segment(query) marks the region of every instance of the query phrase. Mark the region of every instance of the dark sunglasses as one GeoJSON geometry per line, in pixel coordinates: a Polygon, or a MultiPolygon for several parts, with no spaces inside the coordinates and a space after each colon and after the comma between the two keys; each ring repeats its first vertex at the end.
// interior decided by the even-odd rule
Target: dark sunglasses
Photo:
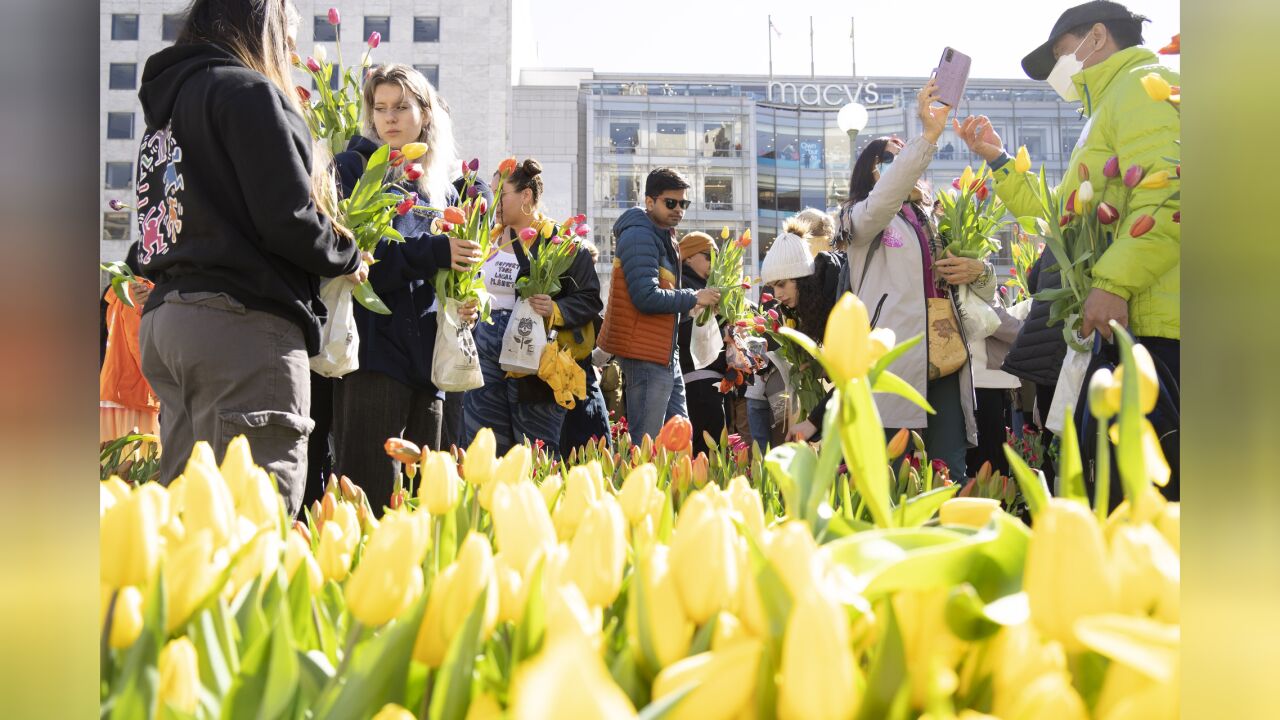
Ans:
{"type": "Polygon", "coordinates": [[[691,204],[691,200],[678,200],[670,198],[663,198],[662,200],[668,210],[674,210],[678,204],[681,209],[688,209],[691,204]]]}

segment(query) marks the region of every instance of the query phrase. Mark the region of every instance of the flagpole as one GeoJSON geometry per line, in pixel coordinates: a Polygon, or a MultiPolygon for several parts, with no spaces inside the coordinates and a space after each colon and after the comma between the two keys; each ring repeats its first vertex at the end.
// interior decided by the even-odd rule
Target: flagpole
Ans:
{"type": "Polygon", "coordinates": [[[772,83],[773,74],[772,67],[772,47],[773,25],[771,15],[768,15],[768,27],[767,31],[768,39],[768,74],[770,83],[772,83]]]}
{"type": "Polygon", "coordinates": [[[816,74],[814,56],[814,37],[813,16],[810,16],[810,33],[811,55],[811,79],[816,78],[816,74]]]}
{"type": "Polygon", "coordinates": [[[853,16],[851,16],[851,30],[850,34],[851,48],[851,68],[852,76],[857,78],[856,67],[855,31],[855,21],[853,16]]]}

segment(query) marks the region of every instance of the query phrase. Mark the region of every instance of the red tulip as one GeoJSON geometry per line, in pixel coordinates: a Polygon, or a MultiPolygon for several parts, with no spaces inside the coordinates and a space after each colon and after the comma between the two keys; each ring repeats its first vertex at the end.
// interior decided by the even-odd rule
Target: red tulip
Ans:
{"type": "Polygon", "coordinates": [[[483,215],[487,212],[488,208],[487,200],[483,197],[479,197],[477,200],[477,205],[479,213],[483,215]]]}
{"type": "Polygon", "coordinates": [[[687,450],[691,447],[692,427],[688,419],[682,416],[677,415],[670,418],[662,427],[655,441],[655,445],[664,448],[673,453],[687,450]]]}
{"type": "Polygon", "coordinates": [[[1175,211],[1172,216],[1172,220],[1176,223],[1180,223],[1180,211],[1175,211]]]}
{"type": "Polygon", "coordinates": [[[761,294],[760,299],[762,303],[766,303],[774,301],[774,296],[771,294],[766,292],[761,294]]]}
{"type": "Polygon", "coordinates": [[[987,186],[984,184],[978,187],[976,192],[976,196],[980,202],[984,202],[989,196],[989,191],[987,186]]]}
{"type": "Polygon", "coordinates": [[[442,220],[439,224],[439,228],[441,232],[446,234],[450,232],[453,228],[452,224],[442,220]]]}
{"type": "Polygon", "coordinates": [[[735,322],[738,327],[744,328],[748,327],[749,323],[745,320],[739,320],[735,322]]]}
{"type": "Polygon", "coordinates": [[[300,99],[304,103],[309,103],[311,96],[309,90],[304,87],[300,86],[296,86],[295,89],[300,99]]]}
{"type": "Polygon", "coordinates": [[[423,176],[424,172],[421,163],[412,163],[406,168],[405,172],[406,178],[412,181],[416,181],[423,176]]]}
{"type": "Polygon", "coordinates": [[[740,248],[746,248],[750,246],[751,239],[749,234],[745,233],[738,239],[737,243],[740,248]]]}
{"type": "Polygon", "coordinates": [[[765,317],[759,316],[755,316],[754,319],[754,323],[758,325],[762,325],[765,323],[764,318],[765,317]]]}
{"type": "Polygon", "coordinates": [[[403,506],[404,502],[404,496],[405,492],[403,489],[394,493],[393,493],[390,499],[390,510],[396,510],[403,506]]]}
{"type": "Polygon", "coordinates": [[[1073,190],[1069,195],[1065,206],[1068,212],[1070,212],[1076,209],[1076,201],[1077,191],[1073,190]]]}
{"type": "Polygon", "coordinates": [[[1063,215],[1060,219],[1060,227],[1066,227],[1073,219],[1072,215],[1068,213],[1063,215]]]}
{"type": "Polygon", "coordinates": [[[589,234],[590,230],[589,226],[585,224],[579,224],[574,230],[575,234],[580,237],[584,237],[589,234]]]}
{"type": "Polygon", "coordinates": [[[377,48],[379,45],[382,38],[380,33],[376,31],[372,31],[368,39],[367,43],[370,48],[377,48]]]}
{"type": "Polygon", "coordinates": [[[585,214],[579,214],[574,217],[575,222],[580,224],[585,223],[587,218],[585,214]]]}
{"type": "Polygon", "coordinates": [[[1137,238],[1149,232],[1155,225],[1155,218],[1150,215],[1142,215],[1132,224],[1129,233],[1131,237],[1137,238]]]}
{"type": "Polygon", "coordinates": [[[1180,163],[1175,166],[1175,173],[1176,177],[1180,178],[1180,163]]]}
{"type": "Polygon", "coordinates": [[[411,193],[395,207],[398,215],[403,216],[410,212],[417,203],[418,197],[416,193],[411,193]]]}
{"type": "Polygon", "coordinates": [[[468,174],[469,170],[468,164],[466,161],[462,161],[461,167],[462,175],[465,176],[468,174]]]}
{"type": "Polygon", "coordinates": [[[744,282],[742,283],[741,284],[741,288],[745,290],[750,289],[751,286],[749,282],[744,282]]]}
{"type": "Polygon", "coordinates": [[[314,73],[320,72],[321,68],[320,64],[312,57],[308,56],[306,60],[306,66],[308,70],[314,73]]]}
{"type": "Polygon", "coordinates": [[[538,235],[538,231],[531,227],[523,228],[519,233],[519,238],[525,242],[532,242],[538,235]]]}
{"type": "Polygon", "coordinates": [[[1124,183],[1127,187],[1132,188],[1136,187],[1142,180],[1145,175],[1145,170],[1139,165],[1134,164],[1126,170],[1124,177],[1124,183]]]}
{"type": "Polygon", "coordinates": [[[457,225],[465,223],[466,219],[461,210],[455,207],[446,207],[443,213],[444,220],[457,225]]]}
{"type": "Polygon", "coordinates": [[[510,175],[516,169],[516,159],[510,156],[499,163],[497,173],[503,177],[510,175]]]}
{"type": "Polygon", "coordinates": [[[1103,170],[1104,176],[1108,178],[1114,178],[1119,176],[1119,160],[1117,156],[1111,156],[1104,165],[1103,170]]]}
{"type": "Polygon", "coordinates": [[[335,7],[329,7],[327,15],[329,24],[336,26],[340,24],[340,15],[338,9],[335,7]]]}
{"type": "Polygon", "coordinates": [[[405,159],[402,153],[397,150],[392,150],[389,155],[390,165],[393,167],[399,167],[404,163],[405,159]]]}
{"type": "Polygon", "coordinates": [[[1105,202],[1101,202],[1098,206],[1096,211],[1098,220],[1105,225],[1109,225],[1115,222],[1119,217],[1118,210],[1114,207],[1105,202]]]}
{"type": "Polygon", "coordinates": [[[960,185],[959,178],[954,178],[951,184],[955,190],[960,191],[961,189],[960,185]]]}

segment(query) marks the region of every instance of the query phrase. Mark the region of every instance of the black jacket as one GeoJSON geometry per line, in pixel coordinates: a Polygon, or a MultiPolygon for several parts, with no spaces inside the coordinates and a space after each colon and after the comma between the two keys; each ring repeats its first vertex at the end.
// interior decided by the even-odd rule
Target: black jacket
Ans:
{"type": "MultiPolygon", "coordinates": [[[[417,390],[433,393],[437,390],[430,380],[437,323],[435,312],[429,311],[435,299],[433,282],[437,271],[451,266],[451,249],[447,235],[430,235],[429,226],[438,213],[421,209],[432,204],[429,198],[420,198],[417,207],[407,215],[396,218],[392,225],[406,237],[404,242],[381,241],[374,251],[375,262],[370,269],[370,285],[391,311],[390,316],[373,313],[357,303],[354,312],[360,340],[359,355],[360,369],[383,373],[417,390]]],[[[357,135],[335,159],[341,193],[346,198],[366,167],[368,158],[380,145],[357,135]]],[[[456,204],[457,196],[451,192],[444,205],[456,204]]],[[[402,187],[396,189],[406,194],[417,189],[402,187]]]]}
{"type": "Polygon", "coordinates": [[[141,272],[158,284],[143,311],[152,311],[171,290],[225,292],[248,307],[290,319],[302,329],[309,354],[318,352],[321,320],[325,313],[318,291],[320,277],[335,277],[355,271],[360,262],[354,242],[336,235],[329,220],[320,214],[311,197],[312,140],[304,121],[287,97],[272,83],[218,46],[200,44],[171,46],[149,57],[139,93],[146,123],[137,164],[138,220],[142,233],[139,261],[141,272]]]}
{"type": "MultiPolygon", "coordinates": [[[[823,290],[824,303],[820,315],[822,332],[825,336],[826,321],[839,298],[841,283],[848,279],[848,269],[845,262],[846,253],[820,252],[815,258],[815,273],[823,290]]],[[[827,403],[833,395],[829,391],[817,406],[813,408],[806,419],[818,429],[810,439],[815,441],[821,438],[827,403]]],[[[811,338],[818,343],[823,343],[823,336],[811,338]]]]}
{"type": "MultiPolygon", "coordinates": [[[[1051,304],[1040,300],[1033,300],[1028,316],[1007,355],[1001,369],[1017,377],[1042,385],[1056,385],[1067,350],[1062,323],[1048,325],[1051,304]]],[[[1047,246],[1029,272],[1028,288],[1033,294],[1048,289],[1061,287],[1060,270],[1047,246]]]]}
{"type": "MultiPolygon", "coordinates": [[[[691,354],[691,341],[693,325],[697,314],[683,313],[679,317],[678,335],[679,357],[682,374],[686,376],[690,373],[695,371],[694,363],[691,354]]],[[[682,287],[697,291],[706,288],[706,280],[700,277],[686,264],[682,264],[682,287]]],[[[715,360],[704,369],[722,374],[727,370],[726,353],[722,350],[715,360]]],[[[722,324],[717,316],[714,321],[720,324],[723,332],[722,324]]]]}
{"type": "MultiPolygon", "coordinates": [[[[590,252],[580,246],[567,270],[560,277],[561,290],[552,297],[559,309],[563,324],[560,329],[574,331],[576,342],[583,342],[585,328],[590,327],[593,336],[599,331],[603,306],[600,284],[590,252]]],[[[518,384],[518,399],[522,402],[549,402],[554,400],[554,394],[549,385],[535,374],[520,378],[518,384]]],[[[530,274],[530,257],[521,241],[517,240],[510,245],[519,265],[516,281],[530,274]]],[[[539,236],[527,251],[536,257],[547,240],[539,236]]],[[[591,372],[589,361],[578,362],[587,374],[591,372]]]]}

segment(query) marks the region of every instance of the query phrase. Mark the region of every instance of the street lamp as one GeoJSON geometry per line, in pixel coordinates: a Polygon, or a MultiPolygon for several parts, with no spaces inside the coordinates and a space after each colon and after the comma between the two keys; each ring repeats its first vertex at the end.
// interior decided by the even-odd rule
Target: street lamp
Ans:
{"type": "Polygon", "coordinates": [[[849,138],[850,165],[851,169],[855,159],[855,141],[857,134],[868,124],[869,116],[867,108],[858,102],[850,102],[840,109],[836,118],[838,127],[847,133],[849,138]]]}

